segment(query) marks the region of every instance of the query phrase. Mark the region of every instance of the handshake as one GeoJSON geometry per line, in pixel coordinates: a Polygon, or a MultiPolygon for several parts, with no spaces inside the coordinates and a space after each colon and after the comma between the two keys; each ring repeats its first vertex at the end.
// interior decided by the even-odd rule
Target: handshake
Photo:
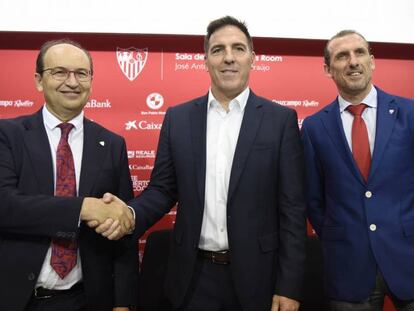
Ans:
{"type": "Polygon", "coordinates": [[[123,237],[124,235],[132,233],[135,227],[135,221],[133,212],[124,202],[114,195],[106,192],[101,199],[89,197],[85,198],[82,205],[80,215],[80,219],[85,222],[90,228],[94,228],[97,233],[111,240],[117,240],[123,237]]]}

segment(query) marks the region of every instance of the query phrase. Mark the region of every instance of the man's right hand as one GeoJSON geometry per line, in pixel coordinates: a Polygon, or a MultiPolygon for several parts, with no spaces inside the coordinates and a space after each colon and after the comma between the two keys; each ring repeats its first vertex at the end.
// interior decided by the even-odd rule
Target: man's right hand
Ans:
{"type": "Polygon", "coordinates": [[[135,223],[132,213],[126,204],[118,198],[108,193],[101,199],[88,197],[84,199],[81,209],[80,218],[87,223],[89,227],[95,228],[96,232],[111,240],[117,240],[134,229],[135,223]]]}

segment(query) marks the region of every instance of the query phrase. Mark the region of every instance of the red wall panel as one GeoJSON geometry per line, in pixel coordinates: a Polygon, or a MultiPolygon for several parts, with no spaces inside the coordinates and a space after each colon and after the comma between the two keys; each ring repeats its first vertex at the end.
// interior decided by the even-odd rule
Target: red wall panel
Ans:
{"type": "MultiPolygon", "coordinates": [[[[167,108],[204,94],[208,91],[209,77],[204,67],[203,54],[203,38],[195,36],[171,36],[83,34],[19,33],[0,32],[0,118],[8,118],[37,111],[43,104],[42,94],[36,91],[33,80],[37,53],[40,46],[46,40],[67,37],[78,41],[91,51],[94,62],[93,92],[85,110],[86,116],[125,137],[127,143],[130,166],[135,192],[139,193],[147,185],[154,160],[160,126],[167,108]],[[117,49],[130,49],[141,50],[139,54],[123,55],[125,61],[136,65],[139,57],[144,65],[138,66],[143,70],[131,81],[123,72],[117,58],[117,49]]],[[[297,110],[300,123],[307,116],[319,110],[336,97],[336,89],[332,81],[324,75],[322,54],[324,45],[323,41],[255,38],[256,61],[251,76],[251,88],[258,94],[297,110]]],[[[374,83],[388,92],[408,97],[414,98],[414,45],[374,43],[373,48],[377,67],[374,73],[374,83]]],[[[174,221],[175,209],[150,230],[170,227],[174,221]]],[[[145,235],[139,244],[141,255],[145,241],[145,235]]],[[[394,310],[388,303],[385,310],[394,310]]]]}

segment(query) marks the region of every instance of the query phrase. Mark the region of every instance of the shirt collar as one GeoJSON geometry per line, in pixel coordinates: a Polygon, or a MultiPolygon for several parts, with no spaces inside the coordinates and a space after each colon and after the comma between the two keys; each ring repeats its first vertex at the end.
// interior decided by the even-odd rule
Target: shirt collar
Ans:
{"type": "MultiPolygon", "coordinates": [[[[46,107],[46,105],[44,105],[42,111],[42,112],[44,123],[50,131],[51,130],[55,129],[62,121],[60,120],[49,111],[46,107]]],[[[83,110],[82,112],[68,122],[69,123],[73,124],[75,128],[75,130],[81,129],[83,126],[84,114],[83,110]]]]}
{"type": "MultiPolygon", "coordinates": [[[[372,108],[376,108],[377,106],[377,91],[375,87],[373,85],[370,91],[367,95],[361,102],[372,108]]],[[[351,105],[353,104],[347,101],[340,95],[338,95],[338,101],[341,114],[349,105],[351,105]]]]}
{"type": "MultiPolygon", "coordinates": [[[[244,91],[243,91],[236,97],[230,101],[229,106],[230,110],[236,103],[240,107],[240,111],[244,111],[250,92],[250,90],[248,86],[244,91]]],[[[209,110],[210,108],[214,107],[219,103],[214,96],[210,88],[209,90],[208,99],[207,109],[209,110]]]]}

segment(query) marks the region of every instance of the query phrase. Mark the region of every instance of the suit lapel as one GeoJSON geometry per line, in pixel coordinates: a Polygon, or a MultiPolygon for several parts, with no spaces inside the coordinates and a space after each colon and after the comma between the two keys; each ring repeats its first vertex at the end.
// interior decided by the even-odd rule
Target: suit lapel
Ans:
{"type": "Polygon", "coordinates": [[[330,138],[335,146],[338,150],[339,155],[343,158],[344,163],[348,166],[358,180],[363,184],[366,184],[353,158],[352,153],[347,142],[343,128],[341,117],[340,118],[339,104],[336,99],[332,104],[326,107],[324,111],[326,112],[321,119],[324,126],[327,134],[330,138]]]}
{"type": "Polygon", "coordinates": [[[250,149],[255,139],[258,130],[260,126],[263,114],[262,104],[260,102],[258,97],[251,91],[246,105],[237,143],[234,155],[231,171],[228,194],[228,202],[230,202],[246,163],[250,149]]]}
{"type": "Polygon", "coordinates": [[[204,206],[205,183],[206,167],[206,134],[207,112],[207,104],[208,96],[204,96],[203,98],[197,99],[192,108],[189,115],[190,119],[191,135],[191,140],[194,159],[195,170],[196,174],[197,187],[201,205],[199,206],[204,206]]]}
{"type": "Polygon", "coordinates": [[[379,89],[377,89],[378,95],[377,117],[376,126],[376,132],[374,148],[369,178],[372,178],[379,165],[386,146],[388,142],[395,124],[395,122],[398,116],[398,107],[393,97],[385,93],[379,89]]]}
{"type": "Polygon", "coordinates": [[[31,160],[36,179],[38,182],[40,193],[44,194],[53,195],[54,191],[53,161],[52,161],[50,144],[44,126],[42,114],[42,110],[33,115],[23,122],[25,128],[24,141],[27,151],[28,156],[31,160]]]}
{"type": "Polygon", "coordinates": [[[95,182],[99,177],[101,171],[101,167],[104,162],[105,157],[110,147],[110,142],[103,139],[100,135],[102,129],[92,122],[85,118],[84,121],[84,140],[82,158],[81,170],[79,186],[79,196],[84,196],[91,195],[95,182]]]}

